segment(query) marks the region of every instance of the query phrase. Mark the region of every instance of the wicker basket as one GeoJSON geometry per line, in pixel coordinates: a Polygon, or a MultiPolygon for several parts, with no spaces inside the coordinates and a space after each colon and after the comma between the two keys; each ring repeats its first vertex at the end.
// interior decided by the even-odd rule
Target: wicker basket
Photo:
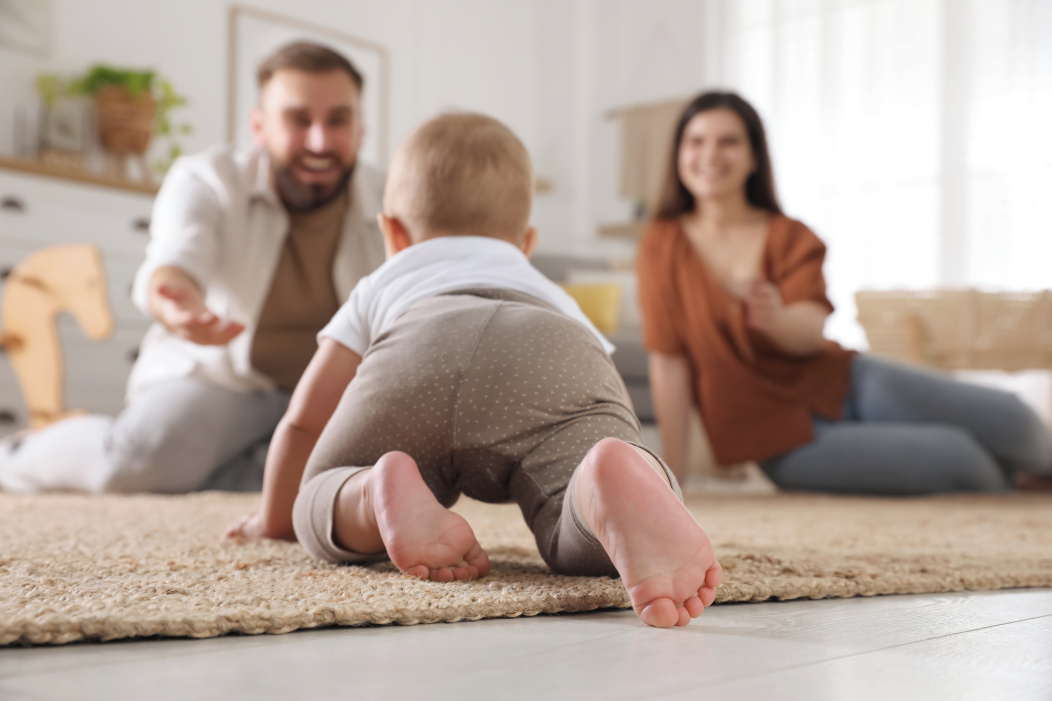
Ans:
{"type": "Polygon", "coordinates": [[[104,150],[116,154],[144,154],[149,146],[153,120],[156,113],[156,103],[152,95],[145,93],[134,99],[125,88],[118,86],[106,86],[99,89],[95,98],[99,137],[104,150]]]}
{"type": "Polygon", "coordinates": [[[1030,369],[1052,369],[1052,291],[993,293],[974,290],[936,290],[932,291],[863,291],[856,294],[859,321],[866,331],[872,353],[905,362],[930,366],[947,370],[968,369],[996,369],[1010,371],[1030,369]]]}

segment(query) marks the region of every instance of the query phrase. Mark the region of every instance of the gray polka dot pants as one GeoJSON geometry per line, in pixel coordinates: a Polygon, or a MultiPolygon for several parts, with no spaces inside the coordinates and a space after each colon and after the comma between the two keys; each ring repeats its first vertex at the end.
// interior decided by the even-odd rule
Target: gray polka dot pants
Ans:
{"type": "Polygon", "coordinates": [[[377,558],[343,550],[332,539],[333,512],[339,487],[355,472],[373,466],[387,451],[403,451],[416,460],[424,480],[441,504],[451,506],[461,494],[486,502],[517,502],[543,557],[553,571],[565,574],[617,576],[612,563],[566,497],[575,470],[591,448],[603,438],[614,437],[638,445],[641,439],[639,422],[626,402],[624,386],[609,357],[589,329],[529,295],[497,288],[480,288],[434,296],[416,303],[373,343],[311,455],[295,507],[294,521],[298,538],[313,556],[332,561],[359,562],[377,558]]]}

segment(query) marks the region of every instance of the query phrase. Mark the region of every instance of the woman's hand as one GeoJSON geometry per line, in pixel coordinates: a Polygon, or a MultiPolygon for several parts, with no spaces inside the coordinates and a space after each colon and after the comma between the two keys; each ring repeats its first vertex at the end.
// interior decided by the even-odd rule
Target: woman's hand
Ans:
{"type": "Polygon", "coordinates": [[[795,356],[805,356],[816,352],[822,347],[824,323],[829,312],[820,305],[811,301],[799,301],[785,306],[778,288],[769,281],[761,279],[754,282],[750,291],[744,302],[745,306],[746,322],[751,329],[761,332],[785,353],[795,356]]]}
{"type": "Polygon", "coordinates": [[[745,301],[747,324],[755,330],[768,333],[777,327],[784,307],[780,293],[777,287],[769,281],[762,279],[757,279],[753,283],[745,301]]]}

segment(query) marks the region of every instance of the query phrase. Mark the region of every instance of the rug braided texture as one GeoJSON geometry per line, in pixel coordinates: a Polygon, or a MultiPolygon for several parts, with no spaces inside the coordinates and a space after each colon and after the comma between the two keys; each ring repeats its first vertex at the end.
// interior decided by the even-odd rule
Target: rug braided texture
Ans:
{"type": "MultiPolygon", "coordinates": [[[[366,567],[329,565],[311,561],[297,544],[281,542],[235,543],[217,538],[223,527],[258,504],[258,496],[209,493],[186,496],[87,497],[70,495],[34,496],[0,495],[0,644],[53,643],[149,636],[211,637],[228,633],[280,633],[329,625],[409,624],[580,611],[631,605],[618,580],[549,575],[515,506],[463,501],[455,508],[469,520],[493,562],[491,575],[478,581],[443,584],[424,582],[402,575],[387,562],[366,567]]],[[[788,495],[735,496],[713,495],[688,498],[688,506],[710,533],[725,574],[716,602],[732,602],[1052,586],[1052,497],[1045,495],[966,496],[916,499],[878,499],[788,495]]]]}

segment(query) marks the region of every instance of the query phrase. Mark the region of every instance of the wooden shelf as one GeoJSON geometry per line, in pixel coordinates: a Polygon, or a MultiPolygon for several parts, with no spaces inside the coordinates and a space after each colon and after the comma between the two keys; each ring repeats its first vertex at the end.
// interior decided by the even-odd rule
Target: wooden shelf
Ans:
{"type": "Polygon", "coordinates": [[[610,238],[632,240],[638,240],[642,235],[650,222],[649,220],[637,220],[637,221],[615,224],[608,224],[599,226],[599,235],[604,238],[610,238]]]}
{"type": "Polygon", "coordinates": [[[157,185],[141,183],[84,170],[65,169],[47,165],[34,161],[0,156],[0,168],[31,174],[57,178],[92,185],[117,189],[151,195],[155,195],[158,189],[157,185]]]}

